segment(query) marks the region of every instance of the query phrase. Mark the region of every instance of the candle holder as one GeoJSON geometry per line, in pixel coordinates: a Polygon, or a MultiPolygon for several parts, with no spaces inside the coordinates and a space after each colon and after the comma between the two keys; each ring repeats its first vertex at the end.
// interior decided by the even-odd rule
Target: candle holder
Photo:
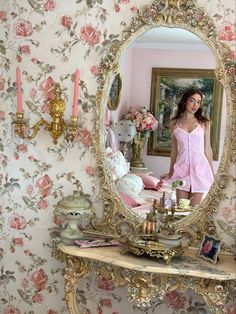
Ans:
{"type": "Polygon", "coordinates": [[[70,124],[66,124],[63,118],[64,113],[65,109],[65,103],[61,96],[61,90],[60,85],[56,82],[54,91],[55,93],[55,98],[50,101],[50,110],[49,112],[51,116],[52,121],[50,123],[42,118],[31,128],[32,132],[33,133],[29,134],[29,127],[27,122],[25,121],[23,112],[16,112],[16,118],[13,122],[14,126],[14,130],[17,135],[23,139],[27,139],[31,140],[35,137],[42,126],[50,133],[53,139],[54,144],[57,144],[59,137],[65,132],[65,139],[69,142],[74,141],[78,128],[79,130],[78,123],[78,117],[73,115],[72,115],[70,124]]]}

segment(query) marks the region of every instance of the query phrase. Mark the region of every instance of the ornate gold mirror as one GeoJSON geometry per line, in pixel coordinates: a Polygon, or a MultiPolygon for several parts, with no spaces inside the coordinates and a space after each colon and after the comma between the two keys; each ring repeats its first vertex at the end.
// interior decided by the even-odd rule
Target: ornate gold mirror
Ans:
{"type": "Polygon", "coordinates": [[[105,127],[105,116],[106,106],[110,90],[114,77],[117,73],[122,56],[129,46],[142,34],[151,29],[160,27],[175,28],[186,30],[198,36],[205,44],[210,49],[216,60],[215,71],[216,78],[220,81],[223,86],[226,95],[227,109],[227,118],[224,145],[216,177],[214,182],[207,196],[201,204],[192,212],[184,218],[175,222],[173,227],[179,232],[185,234],[192,243],[199,243],[201,236],[204,232],[215,234],[215,228],[212,216],[219,202],[225,197],[224,190],[227,187],[228,177],[227,173],[230,160],[234,158],[232,150],[233,148],[233,89],[232,85],[234,76],[230,74],[230,68],[233,64],[230,60],[230,49],[225,45],[218,41],[217,36],[217,31],[212,20],[206,14],[203,8],[199,8],[192,2],[186,0],[182,1],[155,1],[151,4],[142,8],[136,17],[132,19],[130,26],[123,30],[122,40],[111,47],[109,52],[100,63],[100,74],[98,79],[100,84],[97,95],[98,107],[98,114],[96,136],[96,148],[99,176],[101,181],[102,191],[102,197],[104,201],[104,210],[102,218],[93,217],[92,221],[93,229],[100,233],[107,234],[114,236],[125,236],[130,234],[134,231],[138,224],[142,222],[143,218],[129,209],[121,199],[114,182],[106,160],[105,147],[106,130],[105,127]]]}

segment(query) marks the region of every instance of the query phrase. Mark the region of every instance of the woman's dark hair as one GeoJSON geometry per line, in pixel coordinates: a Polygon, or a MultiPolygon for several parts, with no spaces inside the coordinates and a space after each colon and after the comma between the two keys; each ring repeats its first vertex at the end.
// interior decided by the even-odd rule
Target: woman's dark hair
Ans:
{"type": "MultiPolygon", "coordinates": [[[[186,109],[186,105],[188,98],[195,94],[198,94],[201,98],[201,103],[202,105],[203,96],[202,92],[199,89],[195,88],[189,88],[189,89],[185,91],[185,92],[182,96],[178,104],[177,112],[175,116],[171,119],[176,120],[182,117],[186,109]]],[[[202,123],[206,124],[205,123],[210,120],[208,119],[202,115],[203,110],[202,107],[201,105],[198,110],[194,113],[195,118],[201,123],[202,123]]]]}

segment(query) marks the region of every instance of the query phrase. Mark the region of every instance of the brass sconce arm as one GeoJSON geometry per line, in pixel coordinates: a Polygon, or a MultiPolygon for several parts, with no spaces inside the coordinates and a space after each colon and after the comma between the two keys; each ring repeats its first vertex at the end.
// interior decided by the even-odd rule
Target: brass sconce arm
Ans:
{"type": "Polygon", "coordinates": [[[64,113],[65,109],[65,105],[64,101],[61,97],[61,89],[58,83],[57,83],[54,90],[55,94],[55,98],[50,101],[50,106],[51,124],[42,118],[32,127],[31,126],[32,133],[28,135],[28,123],[25,121],[23,112],[16,112],[16,119],[12,122],[15,127],[14,131],[17,135],[23,139],[27,139],[30,140],[34,138],[37,134],[42,126],[44,126],[45,130],[49,131],[53,139],[54,144],[57,144],[59,137],[65,132],[65,139],[71,142],[75,139],[78,128],[78,116],[71,116],[71,124],[66,124],[63,118],[64,113]]]}

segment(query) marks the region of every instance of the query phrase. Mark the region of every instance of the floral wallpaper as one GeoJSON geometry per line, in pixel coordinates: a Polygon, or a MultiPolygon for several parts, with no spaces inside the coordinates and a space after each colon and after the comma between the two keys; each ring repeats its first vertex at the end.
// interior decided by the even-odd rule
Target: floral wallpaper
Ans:
{"type": "MultiPolygon", "coordinates": [[[[98,180],[95,173],[94,124],[97,112],[96,101],[98,66],[102,57],[111,43],[121,39],[123,29],[137,12],[139,7],[150,2],[146,0],[73,0],[69,1],[49,0],[1,0],[0,7],[0,185],[0,314],[51,314],[68,313],[64,295],[63,264],[51,257],[51,231],[63,223],[53,213],[55,205],[62,197],[70,194],[81,186],[86,194],[90,194],[96,211],[100,209],[98,180]],[[69,121],[72,110],[73,86],[74,73],[78,67],[81,73],[79,101],[79,128],[75,143],[68,143],[62,139],[55,145],[47,131],[41,130],[34,140],[23,140],[15,136],[12,125],[16,108],[16,85],[15,70],[18,65],[21,70],[22,78],[23,106],[25,117],[32,126],[42,117],[46,117],[49,111],[48,104],[52,96],[52,88],[56,82],[60,83],[66,104],[65,118],[69,121]]],[[[83,305],[82,313],[136,313],[140,311],[134,303],[128,303],[124,289],[115,289],[112,283],[100,278],[90,277],[79,288],[77,297],[83,305]]],[[[203,7],[214,20],[217,26],[219,39],[232,48],[232,61],[235,56],[233,49],[235,45],[234,0],[197,0],[198,5],[203,7]]],[[[193,294],[184,295],[177,292],[168,293],[162,300],[155,299],[150,313],[207,313],[208,309],[202,298],[193,294]]],[[[235,181],[233,166],[231,180],[228,186],[227,199],[220,204],[216,218],[219,234],[229,248],[234,249],[235,243],[234,233],[236,204],[233,189],[235,181]]],[[[232,299],[226,307],[229,314],[236,313],[236,302],[232,299]]]]}

